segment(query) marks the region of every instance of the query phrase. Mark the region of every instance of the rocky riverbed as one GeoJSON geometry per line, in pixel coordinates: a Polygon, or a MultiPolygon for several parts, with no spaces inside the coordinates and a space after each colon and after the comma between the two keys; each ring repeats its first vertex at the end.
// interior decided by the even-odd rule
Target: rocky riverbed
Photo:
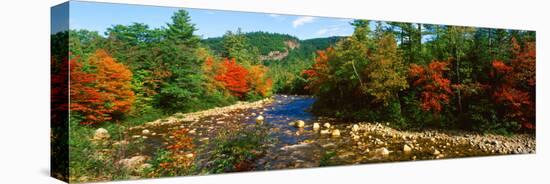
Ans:
{"type": "MultiPolygon", "coordinates": [[[[264,170],[326,166],[413,160],[424,160],[494,155],[535,153],[536,149],[535,136],[530,134],[519,134],[511,136],[491,135],[484,135],[472,132],[439,130],[406,131],[393,129],[389,123],[375,122],[342,122],[335,119],[313,116],[308,110],[315,99],[307,96],[298,96],[276,95],[272,98],[254,102],[241,102],[231,106],[216,108],[199,112],[183,114],[176,114],[170,117],[147,123],[141,126],[129,128],[126,134],[127,139],[114,144],[126,144],[139,141],[143,142],[146,147],[139,152],[129,153],[127,158],[119,161],[136,168],[145,167],[131,164],[132,159],[146,162],[147,158],[153,157],[158,149],[168,146],[174,137],[167,133],[173,130],[187,129],[196,146],[206,146],[220,131],[238,131],[262,123],[269,127],[269,135],[274,141],[265,146],[267,150],[260,158],[254,160],[252,170],[264,170]]],[[[209,153],[207,149],[195,152],[197,165],[209,161],[200,155],[209,153]]]]}

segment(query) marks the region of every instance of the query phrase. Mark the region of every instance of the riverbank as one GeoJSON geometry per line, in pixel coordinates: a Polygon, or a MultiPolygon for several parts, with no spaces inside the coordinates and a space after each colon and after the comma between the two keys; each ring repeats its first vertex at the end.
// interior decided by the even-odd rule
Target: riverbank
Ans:
{"type": "MultiPolygon", "coordinates": [[[[426,130],[412,131],[392,129],[389,123],[365,122],[344,122],[333,118],[317,117],[307,111],[315,99],[307,96],[277,95],[270,98],[254,102],[242,102],[229,106],[186,114],[178,113],[171,116],[132,127],[126,128],[118,140],[110,140],[107,132],[96,130],[93,140],[102,140],[104,146],[98,149],[94,157],[101,158],[109,154],[115,155],[104,163],[116,163],[115,167],[125,169],[124,178],[140,178],[149,177],[153,169],[160,169],[154,166],[162,155],[159,151],[180,144],[182,140],[190,140],[194,148],[177,152],[188,161],[196,169],[184,175],[196,175],[212,173],[207,170],[214,163],[224,162],[217,159],[225,148],[219,148],[220,143],[238,147],[240,151],[230,158],[247,158],[236,167],[229,165],[226,171],[269,170],[369,163],[416,160],[425,160],[479,156],[536,153],[536,143],[535,136],[530,134],[518,134],[507,136],[452,130],[426,130]],[[238,138],[240,134],[256,131],[261,129],[268,133],[238,138]],[[184,129],[186,139],[174,134],[184,129]],[[239,139],[239,144],[232,145],[230,137],[239,139]],[[258,135],[265,137],[267,141],[256,142],[258,135]],[[239,147],[244,145],[253,145],[252,147],[239,147]],[[258,124],[260,116],[262,120],[258,124]],[[252,154],[254,158],[248,158],[252,154]]],[[[85,177],[82,181],[87,181],[85,177]]]]}

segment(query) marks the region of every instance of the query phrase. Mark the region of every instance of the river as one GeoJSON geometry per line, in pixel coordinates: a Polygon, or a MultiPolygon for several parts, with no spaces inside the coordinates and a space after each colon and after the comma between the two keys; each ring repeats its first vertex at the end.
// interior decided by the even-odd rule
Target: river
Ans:
{"type": "Polygon", "coordinates": [[[519,135],[507,137],[496,135],[485,135],[469,132],[439,130],[405,131],[395,130],[386,123],[372,123],[344,122],[334,119],[316,116],[309,111],[315,99],[309,96],[281,95],[274,95],[272,102],[258,107],[233,110],[188,121],[182,121],[175,124],[134,128],[129,131],[129,137],[137,138],[145,128],[156,133],[147,136],[145,149],[140,154],[153,156],[156,150],[167,145],[171,138],[167,133],[171,130],[185,128],[191,130],[192,136],[198,146],[206,144],[221,131],[227,131],[238,130],[248,126],[256,126],[256,117],[261,116],[265,118],[264,122],[269,128],[269,137],[275,141],[266,146],[268,150],[261,157],[254,160],[252,170],[266,170],[356,164],[396,161],[429,160],[435,159],[493,155],[517,153],[534,153],[535,147],[534,135],[519,135]],[[299,120],[304,121],[305,125],[302,129],[288,124],[299,120]],[[319,123],[322,127],[317,130],[313,129],[313,123],[319,123]],[[336,129],[340,132],[339,136],[331,135],[336,129]],[[326,123],[330,123],[330,129],[322,126],[326,123]]]}

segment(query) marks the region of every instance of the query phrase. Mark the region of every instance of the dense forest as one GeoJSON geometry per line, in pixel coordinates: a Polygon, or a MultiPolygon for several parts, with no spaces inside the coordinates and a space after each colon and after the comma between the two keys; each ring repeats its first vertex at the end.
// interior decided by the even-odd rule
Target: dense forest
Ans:
{"type": "Polygon", "coordinates": [[[82,116],[83,122],[93,124],[111,120],[121,119],[127,116],[159,113],[188,112],[231,104],[239,100],[255,100],[267,97],[274,93],[309,94],[318,97],[313,112],[345,119],[395,122],[402,127],[449,127],[475,129],[486,131],[512,132],[535,128],[535,32],[527,31],[406,23],[378,22],[372,23],[366,20],[356,20],[351,23],[355,28],[353,35],[346,37],[335,37],[301,40],[290,35],[265,32],[242,33],[240,29],[233,32],[229,30],[223,37],[202,39],[193,34],[196,29],[186,11],[181,10],[176,13],[166,27],[153,29],[144,24],[114,25],[103,34],[85,30],[70,30],[69,35],[72,91],[84,91],[71,94],[72,108],[82,116]],[[274,51],[287,52],[284,57],[273,60],[260,58],[274,51]]]}
{"type": "Polygon", "coordinates": [[[319,51],[313,66],[304,72],[308,80],[307,87],[319,98],[313,110],[325,114],[329,114],[337,117],[357,120],[384,121],[394,122],[401,127],[432,127],[463,128],[503,133],[534,129],[535,121],[535,75],[536,57],[534,32],[525,31],[403,23],[390,23],[376,22],[375,30],[371,31],[369,21],[357,20],[352,23],[355,27],[353,35],[325,50],[319,51]]]}

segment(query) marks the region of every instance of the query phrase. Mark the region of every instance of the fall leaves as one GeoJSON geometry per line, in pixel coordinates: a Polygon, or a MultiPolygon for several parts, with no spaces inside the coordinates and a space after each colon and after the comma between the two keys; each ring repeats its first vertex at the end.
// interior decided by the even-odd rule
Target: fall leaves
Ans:
{"type": "Polygon", "coordinates": [[[110,120],[114,117],[126,113],[130,111],[135,98],[134,93],[131,89],[132,72],[123,65],[117,62],[103,50],[98,50],[90,57],[88,61],[83,61],[78,57],[74,57],[69,61],[70,69],[70,109],[83,115],[85,119],[81,124],[94,124],[110,120]]]}
{"type": "Polygon", "coordinates": [[[451,90],[451,84],[450,80],[444,77],[444,72],[448,71],[448,62],[437,61],[433,61],[427,66],[422,66],[414,64],[411,64],[409,71],[409,76],[412,80],[412,86],[416,87],[420,87],[422,89],[420,97],[421,99],[421,108],[425,111],[432,111],[436,113],[440,112],[442,109],[442,104],[445,104],[449,102],[450,98],[453,94],[451,90]]]}
{"type": "Polygon", "coordinates": [[[508,53],[511,55],[508,59],[481,61],[472,60],[467,62],[463,68],[458,68],[458,60],[452,57],[445,60],[433,60],[429,62],[411,62],[408,67],[404,65],[403,57],[394,37],[390,34],[375,34],[375,38],[370,41],[368,36],[362,40],[356,36],[348,38],[325,50],[318,51],[313,64],[309,69],[303,71],[303,75],[307,80],[306,88],[319,98],[316,107],[320,112],[335,116],[341,116],[345,118],[360,118],[381,121],[399,121],[403,118],[408,118],[414,121],[430,121],[435,124],[441,121],[454,121],[458,124],[462,123],[467,124],[479,123],[478,127],[498,126],[508,126],[509,130],[516,131],[513,127],[520,125],[525,129],[535,129],[535,107],[536,61],[535,42],[525,41],[521,44],[512,36],[510,40],[508,53]],[[478,71],[472,72],[470,63],[474,63],[478,71]],[[455,78],[459,73],[464,73],[467,77],[455,78]],[[407,114],[402,114],[403,106],[406,108],[407,114]]]}
{"type": "Polygon", "coordinates": [[[267,71],[266,67],[262,65],[252,65],[247,68],[241,64],[237,63],[236,59],[224,59],[220,62],[216,62],[212,57],[208,57],[205,62],[206,70],[213,76],[209,76],[219,83],[234,96],[240,99],[245,99],[247,94],[252,93],[264,97],[270,95],[272,87],[272,80],[266,75],[267,71]]]}

